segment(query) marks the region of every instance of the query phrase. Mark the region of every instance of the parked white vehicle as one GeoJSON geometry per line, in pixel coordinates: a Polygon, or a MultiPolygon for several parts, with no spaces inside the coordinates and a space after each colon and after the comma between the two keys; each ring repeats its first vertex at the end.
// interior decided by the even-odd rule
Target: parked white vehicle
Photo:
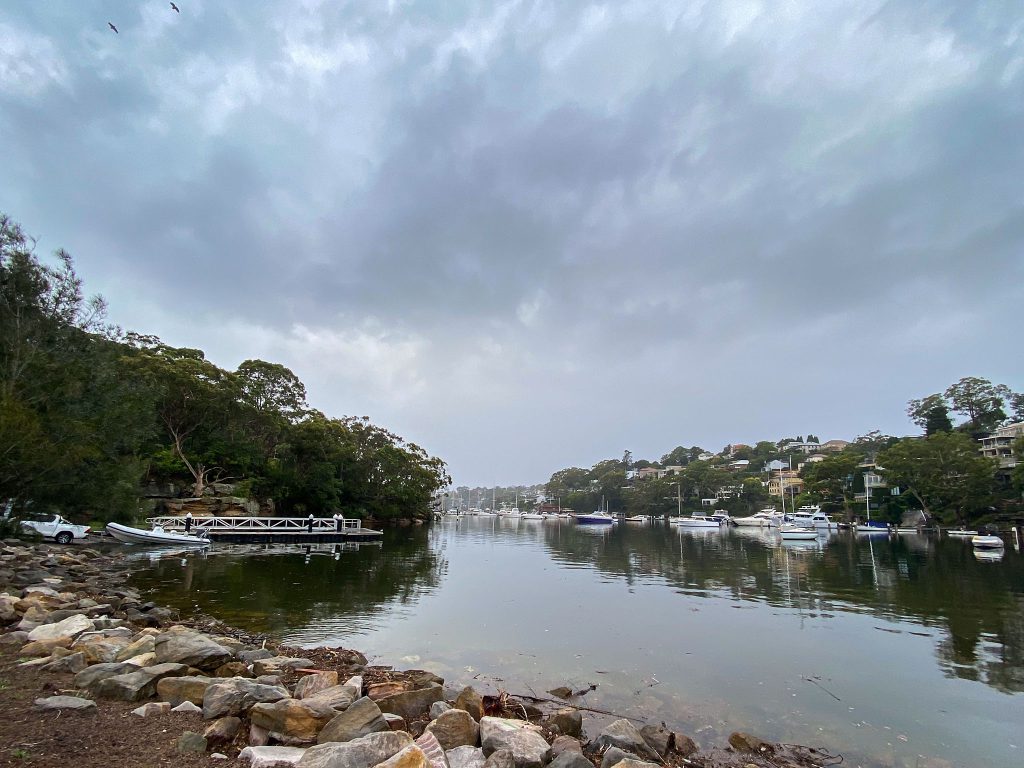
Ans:
{"type": "Polygon", "coordinates": [[[88,525],[76,525],[71,523],[58,514],[36,514],[21,522],[22,526],[40,533],[45,538],[52,539],[61,544],[70,544],[73,540],[87,537],[91,530],[88,525]]]}

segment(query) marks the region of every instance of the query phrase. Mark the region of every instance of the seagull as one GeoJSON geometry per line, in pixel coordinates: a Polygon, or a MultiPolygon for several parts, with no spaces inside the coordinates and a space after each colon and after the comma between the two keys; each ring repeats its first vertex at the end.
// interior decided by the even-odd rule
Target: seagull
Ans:
{"type": "Polygon", "coordinates": [[[115,25],[108,21],[108,24],[109,28],[115,32],[115,34],[119,34],[118,30],[115,25]]]}
{"type": "Polygon", "coordinates": [[[175,12],[180,13],[179,9],[174,2],[170,2],[170,6],[175,12]]]}

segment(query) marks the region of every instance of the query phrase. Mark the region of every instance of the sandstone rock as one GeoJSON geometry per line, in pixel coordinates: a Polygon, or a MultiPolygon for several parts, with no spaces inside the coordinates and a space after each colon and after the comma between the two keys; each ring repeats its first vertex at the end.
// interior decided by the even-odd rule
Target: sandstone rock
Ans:
{"type": "Polygon", "coordinates": [[[514,756],[511,750],[507,749],[500,749],[495,751],[487,757],[484,764],[484,768],[515,768],[515,763],[514,756]]]}
{"type": "Polygon", "coordinates": [[[185,731],[179,738],[177,744],[177,749],[179,753],[205,753],[207,746],[206,739],[200,734],[189,731],[185,731]]]}
{"type": "Polygon", "coordinates": [[[485,754],[489,756],[496,751],[503,749],[511,750],[516,768],[539,768],[547,762],[550,756],[550,747],[540,732],[540,728],[525,721],[493,717],[483,717],[480,722],[480,733],[481,745],[485,754]]]}
{"type": "Polygon", "coordinates": [[[76,674],[87,668],[88,662],[84,653],[78,652],[58,657],[54,656],[54,660],[42,666],[41,671],[60,673],[69,673],[76,674]]]}
{"type": "Polygon", "coordinates": [[[391,731],[377,704],[367,696],[355,701],[344,711],[337,715],[326,724],[317,737],[318,743],[339,742],[347,742],[373,733],[391,731]]]}
{"type": "Polygon", "coordinates": [[[135,671],[139,668],[131,664],[114,662],[115,663],[102,663],[91,666],[75,675],[74,684],[77,689],[90,690],[103,679],[130,672],[135,671]]]}
{"type": "Polygon", "coordinates": [[[640,733],[646,744],[660,756],[663,757],[667,754],[672,743],[672,732],[663,726],[659,725],[648,724],[640,728],[640,733]]]}
{"type": "Polygon", "coordinates": [[[150,653],[155,653],[155,647],[154,638],[150,635],[144,635],[136,639],[132,639],[127,646],[120,650],[114,660],[117,661],[124,661],[143,654],[150,653]]]}
{"type": "Polygon", "coordinates": [[[576,752],[571,750],[566,750],[552,760],[549,764],[550,768],[593,768],[593,763],[589,760],[580,752],[576,752]]]}
{"type": "Polygon", "coordinates": [[[244,662],[238,661],[231,661],[221,665],[215,670],[214,675],[219,678],[224,678],[241,677],[252,678],[253,676],[248,667],[244,662]]]}
{"type": "Polygon", "coordinates": [[[280,674],[285,671],[294,670],[300,668],[308,668],[313,666],[314,662],[305,658],[277,656],[253,661],[253,673],[258,676],[269,674],[280,674]]]}
{"type": "Polygon", "coordinates": [[[389,696],[409,690],[412,684],[402,681],[389,681],[387,682],[375,683],[370,685],[367,690],[367,695],[372,699],[376,701],[389,696]]]}
{"type": "Polygon", "coordinates": [[[16,630],[0,636],[0,646],[8,647],[21,646],[27,642],[28,633],[24,631],[18,631],[16,630]]]}
{"type": "Polygon", "coordinates": [[[572,708],[563,708],[556,711],[545,720],[549,727],[556,727],[559,733],[574,737],[579,737],[582,733],[582,716],[579,710],[572,708]]]}
{"type": "Polygon", "coordinates": [[[183,702],[171,708],[171,712],[183,714],[202,714],[202,708],[198,706],[190,701],[183,701],[183,702]]]}
{"type": "Polygon", "coordinates": [[[357,675],[350,678],[343,683],[345,685],[354,688],[357,692],[359,696],[362,696],[364,681],[363,677],[361,675],[357,675]]]}
{"type": "Polygon", "coordinates": [[[337,685],[322,690],[314,694],[306,696],[303,700],[319,706],[327,706],[340,711],[346,709],[354,702],[358,695],[356,690],[348,686],[337,685]]]}
{"type": "Polygon", "coordinates": [[[274,656],[272,652],[262,648],[258,649],[245,650],[237,652],[237,657],[242,661],[249,663],[262,659],[268,659],[274,656]]]}
{"type": "Polygon", "coordinates": [[[426,731],[432,733],[437,739],[443,749],[447,750],[462,746],[476,746],[478,741],[480,727],[467,711],[456,709],[450,709],[443,712],[426,727],[426,731]]]}
{"type": "Polygon", "coordinates": [[[615,764],[612,768],[659,768],[659,764],[637,759],[633,759],[625,759],[615,764]]]}
{"type": "Polygon", "coordinates": [[[267,703],[289,698],[288,690],[281,686],[268,686],[246,678],[233,678],[208,685],[203,698],[204,719],[212,719],[227,715],[238,715],[247,710],[257,703],[267,703]]]}
{"type": "Polygon", "coordinates": [[[414,741],[415,745],[421,749],[425,756],[431,768],[449,768],[444,750],[437,738],[430,731],[425,731],[414,741]]]}
{"type": "Polygon", "coordinates": [[[447,711],[452,709],[452,706],[445,701],[439,700],[430,705],[429,716],[431,720],[435,720],[442,714],[447,711]]]}
{"type": "Polygon", "coordinates": [[[405,719],[399,715],[392,713],[382,713],[382,716],[387,723],[389,729],[393,731],[408,731],[409,729],[405,719]]]}
{"type": "Polygon", "coordinates": [[[418,745],[414,744],[406,747],[394,755],[383,762],[378,764],[377,768],[429,768],[432,764],[418,745]]]}
{"type": "Polygon", "coordinates": [[[600,768],[611,768],[624,760],[630,759],[635,760],[639,759],[636,755],[625,751],[618,747],[613,746],[606,749],[601,760],[600,768]]]}
{"type": "Polygon", "coordinates": [[[151,697],[155,693],[157,683],[164,677],[180,676],[188,670],[184,665],[173,663],[163,663],[139,669],[136,671],[105,678],[94,686],[96,694],[101,697],[126,701],[137,701],[151,697]]]}
{"type": "Polygon", "coordinates": [[[26,657],[38,657],[51,655],[56,648],[69,648],[73,639],[69,637],[65,636],[47,640],[39,640],[26,643],[19,651],[19,656],[26,657]]]}
{"type": "Polygon", "coordinates": [[[248,742],[249,746],[268,746],[270,739],[270,734],[266,729],[250,724],[248,742]]]}
{"type": "Polygon", "coordinates": [[[125,663],[138,667],[144,667],[156,665],[156,657],[155,653],[145,653],[125,660],[125,663]]]}
{"type": "Polygon", "coordinates": [[[486,758],[481,748],[469,746],[462,746],[446,751],[446,756],[450,768],[483,768],[486,758]]]}
{"type": "Polygon", "coordinates": [[[297,764],[301,768],[371,768],[385,761],[413,743],[411,736],[404,732],[389,732],[372,733],[344,743],[321,743],[308,749],[297,764]]]}
{"type": "Polygon", "coordinates": [[[115,637],[92,636],[87,638],[81,638],[72,644],[72,650],[83,652],[89,664],[116,662],[119,653],[129,644],[127,639],[115,637]]]}
{"type": "Polygon", "coordinates": [[[35,708],[42,710],[49,710],[72,711],[82,713],[94,714],[96,711],[96,703],[88,699],[71,696],[53,696],[51,697],[39,698],[34,701],[35,708]]]}
{"type": "Polygon", "coordinates": [[[238,733],[241,728],[242,722],[238,717],[228,716],[213,721],[205,730],[203,734],[209,746],[219,746],[231,743],[238,733]]]}
{"type": "Polygon", "coordinates": [[[730,745],[738,752],[759,753],[771,750],[771,745],[759,738],[750,734],[743,732],[733,732],[728,739],[730,745]]]}
{"type": "Polygon", "coordinates": [[[270,703],[257,703],[250,709],[249,713],[252,724],[267,730],[273,739],[286,744],[301,744],[315,742],[320,731],[333,717],[335,711],[328,707],[311,705],[307,702],[289,698],[270,703]]]}
{"type": "Polygon", "coordinates": [[[231,652],[201,633],[189,630],[179,630],[173,628],[156,637],[154,641],[154,650],[158,664],[169,662],[184,664],[203,670],[212,670],[231,659],[231,652]]]}
{"type": "Polygon", "coordinates": [[[656,754],[646,743],[641,734],[631,722],[623,718],[615,721],[602,730],[594,743],[599,748],[606,748],[615,746],[644,758],[655,758],[656,754]]]}
{"type": "Polygon", "coordinates": [[[133,710],[132,714],[145,718],[150,716],[166,714],[170,712],[170,705],[166,702],[149,702],[133,710]]]}
{"type": "Polygon", "coordinates": [[[239,755],[239,760],[248,760],[250,768],[283,768],[296,765],[306,752],[305,748],[278,746],[250,746],[243,749],[239,755]]]}
{"type": "Polygon", "coordinates": [[[566,751],[573,751],[582,753],[582,746],[579,740],[570,736],[564,735],[558,735],[551,744],[551,753],[553,758],[566,751]]]}
{"type": "Polygon", "coordinates": [[[66,637],[75,638],[83,632],[94,629],[92,620],[82,614],[77,614],[52,624],[41,624],[30,631],[28,636],[30,641],[53,640],[66,637]]]}
{"type": "Polygon", "coordinates": [[[699,747],[693,739],[687,735],[677,731],[672,733],[672,742],[671,749],[684,757],[687,757],[699,751],[699,747]]]}
{"type": "Polygon", "coordinates": [[[167,702],[173,707],[187,701],[197,705],[202,705],[206,689],[214,682],[211,678],[200,676],[184,676],[182,677],[167,677],[158,681],[156,688],[157,697],[163,701],[167,702]]]}
{"type": "Polygon", "coordinates": [[[400,715],[408,721],[412,721],[427,713],[432,703],[442,699],[442,686],[434,683],[425,688],[403,691],[377,700],[378,705],[382,711],[392,712],[400,715]]]}
{"type": "Polygon", "coordinates": [[[455,701],[455,707],[466,711],[478,722],[484,715],[484,710],[482,696],[471,687],[467,686],[459,694],[455,701]]]}
{"type": "Polygon", "coordinates": [[[294,697],[300,699],[306,698],[326,689],[338,685],[338,673],[335,671],[320,671],[315,673],[303,676],[296,684],[294,691],[294,697]]]}

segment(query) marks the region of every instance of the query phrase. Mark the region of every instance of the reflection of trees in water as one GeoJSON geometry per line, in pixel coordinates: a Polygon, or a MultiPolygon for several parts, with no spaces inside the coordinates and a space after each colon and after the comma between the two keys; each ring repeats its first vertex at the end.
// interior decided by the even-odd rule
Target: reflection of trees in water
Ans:
{"type": "Polygon", "coordinates": [[[782,546],[753,535],[679,532],[660,526],[593,534],[562,525],[562,530],[546,529],[542,539],[556,561],[572,566],[592,566],[605,575],[621,578],[631,585],[638,580],[658,580],[687,594],[718,596],[796,608],[810,615],[853,610],[895,619],[910,617],[924,625],[944,628],[949,634],[935,646],[940,665],[951,675],[980,680],[1004,692],[1024,692],[1024,559],[1011,552],[1002,563],[977,562],[968,543],[952,540],[856,538],[845,534],[832,537],[824,549],[782,546]]]}
{"type": "Polygon", "coordinates": [[[226,548],[219,555],[216,547],[205,559],[193,557],[183,567],[179,558],[161,560],[132,577],[136,587],[155,591],[154,599],[186,611],[195,607],[209,611],[230,624],[252,631],[276,633],[343,615],[369,615],[387,610],[389,605],[414,603],[422,594],[439,586],[448,566],[446,560],[429,546],[425,529],[387,530],[383,546],[362,546],[355,550],[341,550],[335,559],[333,547],[315,548],[307,555],[302,547],[226,548]]]}

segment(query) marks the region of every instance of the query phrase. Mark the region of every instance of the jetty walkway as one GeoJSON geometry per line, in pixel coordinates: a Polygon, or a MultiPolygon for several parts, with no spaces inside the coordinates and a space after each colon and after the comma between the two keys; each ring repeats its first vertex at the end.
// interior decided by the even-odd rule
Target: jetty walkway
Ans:
{"type": "Polygon", "coordinates": [[[169,531],[186,532],[205,531],[211,541],[230,543],[334,543],[379,541],[383,536],[383,532],[363,527],[360,519],[332,517],[220,517],[159,516],[146,519],[153,525],[158,525],[169,531]]]}

